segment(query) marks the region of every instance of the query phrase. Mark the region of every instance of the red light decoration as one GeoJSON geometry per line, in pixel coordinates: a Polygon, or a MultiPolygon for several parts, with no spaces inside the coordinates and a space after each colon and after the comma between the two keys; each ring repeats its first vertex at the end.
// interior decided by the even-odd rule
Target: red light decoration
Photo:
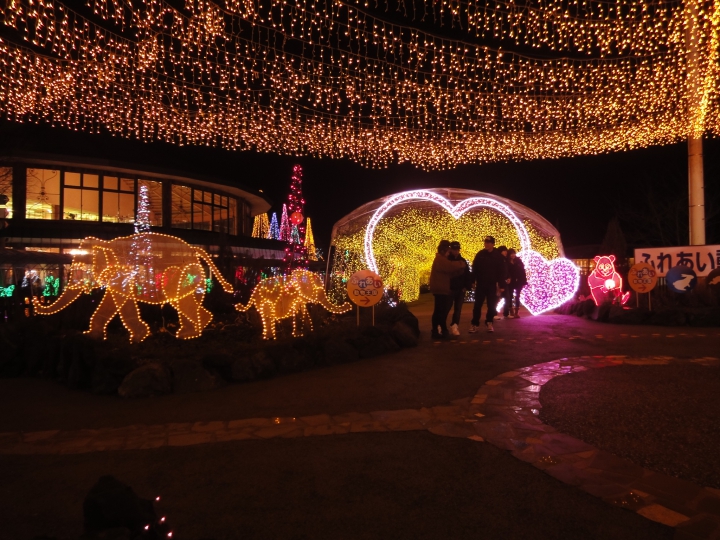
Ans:
{"type": "Polygon", "coordinates": [[[623,294],[622,289],[622,278],[617,272],[614,265],[616,259],[614,255],[594,256],[595,267],[588,277],[588,282],[594,302],[598,306],[608,301],[619,299],[620,304],[624,305],[629,300],[630,292],[623,294]]]}

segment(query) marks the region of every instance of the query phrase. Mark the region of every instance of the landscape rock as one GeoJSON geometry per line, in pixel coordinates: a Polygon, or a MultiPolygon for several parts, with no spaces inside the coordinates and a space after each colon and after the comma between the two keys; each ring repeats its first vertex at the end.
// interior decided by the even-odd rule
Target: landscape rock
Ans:
{"type": "Polygon", "coordinates": [[[149,363],[134,370],[125,377],[118,390],[118,394],[122,397],[127,398],[151,397],[168,394],[172,392],[172,381],[170,371],[165,367],[158,363],[149,363]]]}
{"type": "Polygon", "coordinates": [[[102,476],[91,489],[83,503],[84,531],[84,538],[135,538],[144,533],[145,526],[156,522],[157,518],[152,501],[142,499],[136,495],[132,489],[111,476],[102,476]]]}
{"type": "Polygon", "coordinates": [[[243,357],[235,360],[231,366],[230,379],[236,382],[249,382],[255,380],[256,376],[256,372],[253,368],[252,358],[247,357],[243,357]]]}
{"type": "Polygon", "coordinates": [[[265,378],[274,376],[276,374],[277,370],[275,363],[271,357],[264,351],[259,351],[251,356],[251,361],[254,372],[258,378],[265,378]]]}
{"type": "Polygon", "coordinates": [[[392,337],[400,347],[415,347],[418,343],[418,338],[411,328],[407,325],[405,321],[398,321],[393,326],[389,332],[392,337]]]}
{"type": "Polygon", "coordinates": [[[359,359],[359,351],[344,339],[338,338],[331,338],[324,343],[324,360],[327,365],[335,365],[355,361],[359,359]]]}
{"type": "Polygon", "coordinates": [[[364,329],[360,337],[354,340],[354,344],[358,350],[360,358],[369,358],[396,351],[400,349],[399,345],[395,341],[388,332],[379,327],[369,327],[364,329]]]}
{"type": "Polygon", "coordinates": [[[210,391],[221,386],[221,378],[208,372],[199,361],[187,359],[179,359],[172,362],[170,366],[172,373],[172,384],[173,392],[178,394],[210,391]]]}
{"type": "Polygon", "coordinates": [[[103,356],[96,359],[91,378],[90,386],[92,393],[102,395],[108,395],[115,394],[126,376],[136,367],[136,363],[130,355],[130,350],[121,350],[116,349],[103,356]]]}

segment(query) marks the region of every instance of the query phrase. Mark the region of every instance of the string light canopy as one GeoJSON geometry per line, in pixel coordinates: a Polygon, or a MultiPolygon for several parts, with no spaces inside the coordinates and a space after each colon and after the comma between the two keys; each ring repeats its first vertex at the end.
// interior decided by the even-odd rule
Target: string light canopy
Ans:
{"type": "Polygon", "coordinates": [[[57,0],[7,0],[1,14],[5,31],[0,39],[0,113],[14,121],[38,121],[90,132],[108,132],[125,137],[287,154],[349,158],[369,167],[382,167],[394,162],[409,162],[426,169],[448,168],[465,163],[591,154],[637,148],[720,132],[719,86],[720,0],[494,0],[412,0],[185,0],[180,7],[178,0],[87,0],[79,8],[57,0]]]}

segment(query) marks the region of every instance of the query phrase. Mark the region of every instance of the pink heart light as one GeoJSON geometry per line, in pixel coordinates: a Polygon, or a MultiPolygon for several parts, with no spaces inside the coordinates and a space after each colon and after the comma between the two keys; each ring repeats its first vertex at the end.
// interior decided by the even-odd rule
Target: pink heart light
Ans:
{"type": "Polygon", "coordinates": [[[385,214],[396,205],[413,200],[419,200],[432,202],[442,207],[457,220],[470,209],[478,207],[488,207],[502,214],[515,226],[522,249],[518,256],[522,258],[528,275],[528,284],[522,291],[520,299],[524,306],[534,315],[538,314],[558,306],[573,297],[579,285],[579,270],[572,262],[564,258],[559,258],[548,262],[541,254],[530,249],[531,243],[529,235],[523,223],[508,206],[494,199],[483,197],[473,197],[462,201],[454,206],[445,198],[429,190],[414,190],[396,194],[387,199],[375,212],[369,221],[365,232],[364,243],[365,259],[369,269],[379,274],[378,266],[372,248],[374,232],[378,224],[385,214]]]}
{"type": "Polygon", "coordinates": [[[522,289],[520,297],[521,302],[532,314],[536,315],[560,306],[573,297],[578,288],[580,277],[579,270],[569,259],[561,258],[548,261],[538,252],[529,250],[518,253],[525,266],[528,280],[527,286],[522,289]]]}

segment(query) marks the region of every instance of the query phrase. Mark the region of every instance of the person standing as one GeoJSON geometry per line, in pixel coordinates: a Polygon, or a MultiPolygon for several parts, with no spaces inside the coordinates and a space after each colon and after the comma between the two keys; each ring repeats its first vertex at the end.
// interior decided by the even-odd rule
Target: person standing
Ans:
{"type": "Polygon", "coordinates": [[[501,296],[504,299],[502,315],[495,316],[495,320],[501,320],[504,318],[509,318],[512,300],[512,290],[509,285],[510,281],[509,268],[508,249],[504,244],[496,249],[502,256],[504,261],[506,278],[505,281],[504,290],[501,296]]]}
{"type": "Polygon", "coordinates": [[[453,299],[453,311],[450,328],[450,334],[456,336],[460,336],[459,325],[462,308],[465,298],[466,290],[471,287],[471,273],[468,263],[460,253],[461,245],[457,240],[450,243],[450,250],[448,259],[452,261],[461,261],[465,263],[465,269],[463,274],[452,278],[450,283],[453,299]]]}
{"type": "Polygon", "coordinates": [[[472,263],[472,275],[476,283],[475,302],[473,309],[473,315],[469,332],[474,333],[478,330],[483,303],[487,302],[487,311],[485,319],[485,323],[488,332],[493,332],[493,318],[495,317],[498,294],[503,292],[506,286],[506,271],[502,255],[494,249],[495,239],[491,236],[487,236],[484,241],[484,249],[477,253],[472,263]]]}
{"type": "Polygon", "coordinates": [[[510,291],[510,298],[514,298],[514,305],[512,311],[508,317],[511,318],[519,318],[520,291],[527,285],[527,277],[523,261],[519,258],[518,258],[514,249],[510,249],[508,252],[508,267],[510,279],[509,287],[510,291]]]}
{"type": "Polygon", "coordinates": [[[438,246],[436,255],[432,265],[429,285],[435,301],[432,317],[432,339],[438,339],[450,337],[447,325],[447,317],[452,306],[453,298],[450,283],[452,278],[463,274],[467,263],[463,261],[452,261],[448,259],[451,243],[447,240],[441,240],[438,246]]]}

